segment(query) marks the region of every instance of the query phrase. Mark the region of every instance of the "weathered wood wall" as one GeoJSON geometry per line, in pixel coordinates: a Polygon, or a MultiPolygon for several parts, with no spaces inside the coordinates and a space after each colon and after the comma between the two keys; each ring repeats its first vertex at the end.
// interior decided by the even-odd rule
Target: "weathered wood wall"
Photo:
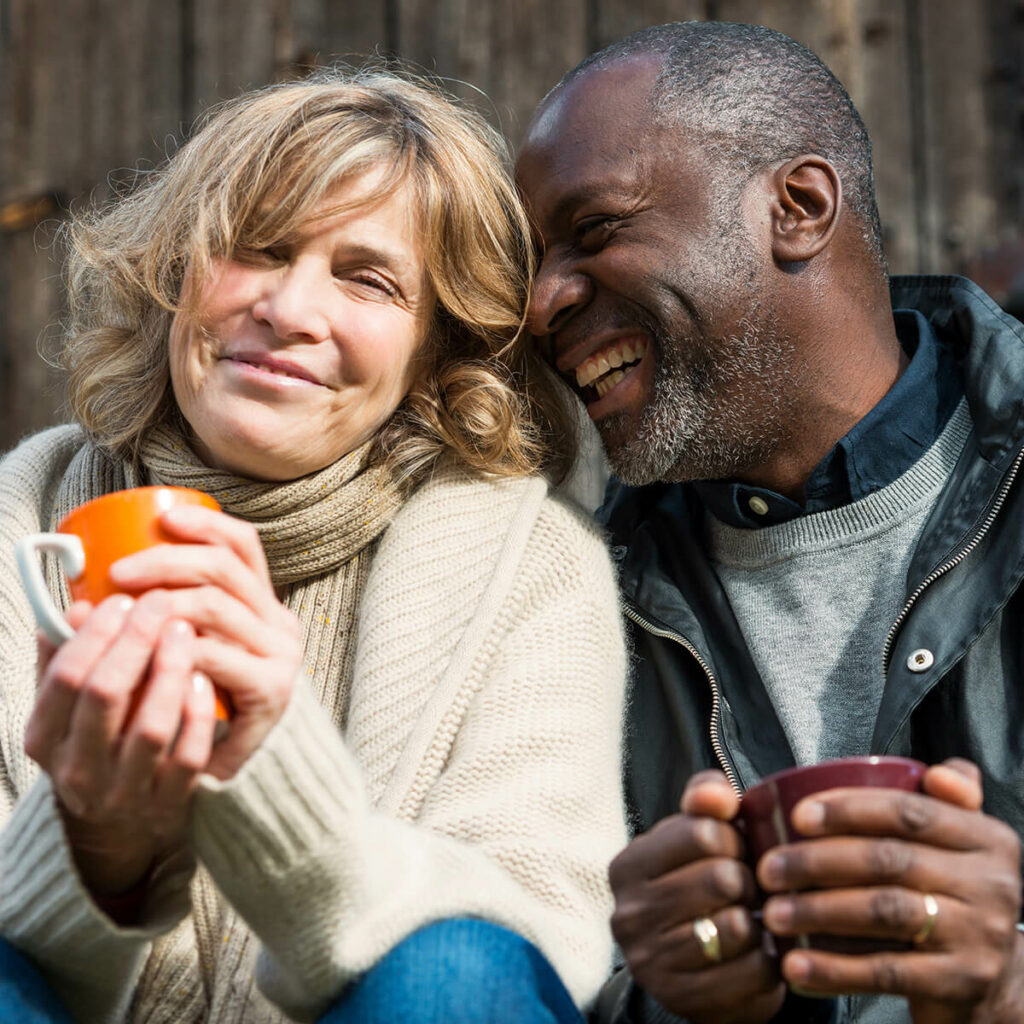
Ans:
{"type": "Polygon", "coordinates": [[[817,51],[848,86],[874,138],[879,199],[893,271],[974,271],[1005,301],[1024,281],[1024,0],[641,0],[230,0],[0,0],[0,451],[31,430],[59,420],[61,397],[55,376],[41,356],[56,343],[61,306],[60,270],[51,241],[66,205],[105,198],[112,182],[158,161],[204,107],[243,88],[296,74],[307,66],[375,52],[402,55],[458,83],[456,90],[475,99],[515,142],[537,101],[563,72],[589,52],[637,28],[663,21],[702,18],[759,22],[789,33],[817,51]]]}

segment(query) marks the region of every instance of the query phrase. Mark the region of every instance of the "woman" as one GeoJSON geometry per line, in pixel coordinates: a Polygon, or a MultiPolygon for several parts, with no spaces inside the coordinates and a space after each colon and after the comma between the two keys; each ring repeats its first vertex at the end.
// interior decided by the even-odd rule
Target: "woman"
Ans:
{"type": "MultiPolygon", "coordinates": [[[[605,865],[624,840],[617,759],[624,662],[612,575],[599,538],[574,511],[549,496],[540,469],[556,472],[571,454],[559,445],[558,399],[518,335],[531,266],[527,225],[501,163],[500,143],[483,122],[431,88],[381,72],[287,84],[245,96],[215,113],[193,140],[128,198],[73,228],[66,357],[75,425],[29,438],[0,464],[0,655],[5,696],[0,741],[7,820],[0,850],[0,935],[20,977],[25,953],[77,1020],[110,1021],[416,1020],[568,1020],[595,994],[610,961],[605,865]],[[199,508],[168,513],[163,524],[181,541],[123,559],[112,572],[127,595],[67,610],[77,635],[56,652],[40,642],[38,684],[33,623],[14,576],[11,545],[101,493],[152,482],[196,487],[216,497],[226,514],[199,508]],[[226,737],[214,745],[211,680],[235,706],[226,737]]],[[[51,565],[50,589],[67,604],[62,581],[51,565]]]]}

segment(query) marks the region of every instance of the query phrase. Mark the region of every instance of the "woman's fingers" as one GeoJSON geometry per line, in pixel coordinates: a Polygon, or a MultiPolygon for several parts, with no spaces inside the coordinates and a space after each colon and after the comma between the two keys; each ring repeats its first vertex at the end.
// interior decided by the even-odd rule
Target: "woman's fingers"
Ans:
{"type": "Polygon", "coordinates": [[[136,808],[143,813],[151,800],[157,773],[173,745],[182,721],[186,693],[192,671],[195,634],[191,626],[182,620],[172,619],[164,624],[155,649],[148,677],[135,692],[133,709],[124,731],[114,782],[108,795],[108,806],[123,812],[136,808]]]}
{"type": "Polygon", "coordinates": [[[61,771],[64,777],[57,779],[58,784],[77,793],[91,807],[103,802],[103,792],[109,785],[109,778],[95,769],[111,760],[117,747],[137,690],[146,678],[162,632],[170,617],[171,605],[162,591],[152,591],[136,600],[116,636],[93,666],[74,706],[61,771]]]}
{"type": "Polygon", "coordinates": [[[262,577],[269,586],[271,581],[264,550],[257,530],[252,524],[220,512],[198,506],[181,506],[167,511],[161,519],[162,525],[172,534],[182,539],[203,543],[221,544],[231,549],[253,572],[262,577]]]}
{"type": "Polygon", "coordinates": [[[216,637],[253,653],[265,656],[273,655],[279,647],[281,627],[286,621],[279,606],[268,616],[257,615],[250,607],[216,586],[207,585],[167,591],[175,616],[187,620],[200,635],[216,637]]]}
{"type": "Polygon", "coordinates": [[[213,688],[209,678],[200,672],[192,671],[187,682],[180,729],[175,743],[156,780],[154,795],[157,804],[164,807],[186,807],[198,774],[206,769],[213,749],[216,720],[213,688]]]}
{"type": "MultiPolygon", "coordinates": [[[[80,621],[75,636],[51,654],[41,675],[36,705],[26,727],[25,750],[31,758],[48,770],[58,746],[65,738],[71,726],[71,720],[80,695],[97,663],[118,636],[133,605],[131,597],[117,595],[104,601],[84,621],[80,621]]],[[[76,609],[76,617],[82,614],[83,608],[76,609]]]]}
{"type": "Polygon", "coordinates": [[[159,585],[169,585],[171,580],[162,578],[161,573],[178,571],[179,585],[208,581],[223,586],[235,585],[241,589],[272,593],[272,583],[259,535],[252,525],[218,512],[200,507],[183,507],[167,511],[161,519],[162,524],[179,543],[151,547],[121,559],[110,568],[111,579],[133,591],[159,585]],[[186,551],[193,560],[187,571],[179,559],[186,551]],[[208,570],[217,574],[195,577],[189,574],[208,570]],[[207,558],[225,556],[217,562],[207,562],[207,558]]]}

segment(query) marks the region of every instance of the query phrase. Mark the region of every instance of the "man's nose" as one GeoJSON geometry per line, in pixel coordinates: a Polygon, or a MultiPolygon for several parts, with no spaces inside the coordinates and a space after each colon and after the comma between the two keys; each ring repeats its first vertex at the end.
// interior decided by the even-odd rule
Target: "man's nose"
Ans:
{"type": "Polygon", "coordinates": [[[593,291],[593,284],[589,277],[568,265],[546,254],[540,265],[533,285],[527,320],[528,328],[532,334],[539,337],[557,332],[571,319],[573,315],[590,301],[593,291]]]}
{"type": "Polygon", "coordinates": [[[267,278],[264,286],[252,309],[253,318],[271,327],[277,337],[286,340],[305,342],[320,342],[330,337],[330,325],[319,297],[321,285],[312,269],[300,264],[291,264],[280,268],[267,278]]]}

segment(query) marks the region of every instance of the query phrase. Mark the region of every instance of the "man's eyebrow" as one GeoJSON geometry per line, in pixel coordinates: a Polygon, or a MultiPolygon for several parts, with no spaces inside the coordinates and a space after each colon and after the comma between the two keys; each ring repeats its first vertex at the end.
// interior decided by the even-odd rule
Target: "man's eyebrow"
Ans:
{"type": "Polygon", "coordinates": [[[624,183],[603,181],[594,183],[584,182],[575,184],[570,191],[561,196],[551,211],[549,219],[552,224],[560,224],[567,220],[572,212],[581,205],[587,202],[596,200],[628,204],[636,197],[636,191],[624,183]]]}

